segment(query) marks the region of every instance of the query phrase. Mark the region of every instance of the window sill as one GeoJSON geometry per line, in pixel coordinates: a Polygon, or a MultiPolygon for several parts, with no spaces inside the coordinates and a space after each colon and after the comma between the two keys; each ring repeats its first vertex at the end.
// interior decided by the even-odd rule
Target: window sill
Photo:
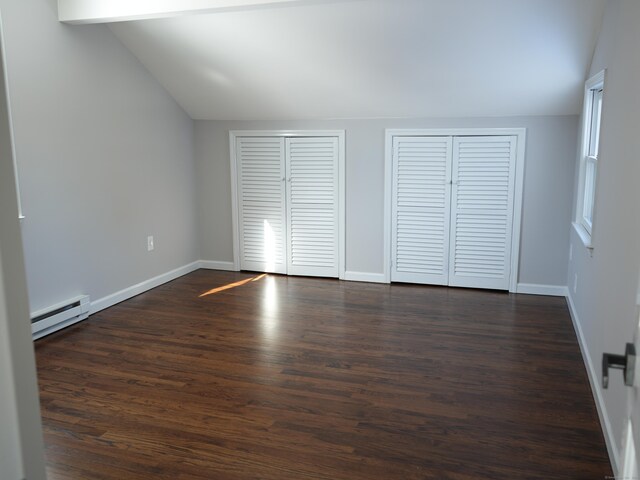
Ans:
{"type": "Polygon", "coordinates": [[[583,243],[586,248],[593,251],[592,238],[590,234],[589,234],[583,226],[576,222],[572,223],[574,229],[583,243]]]}

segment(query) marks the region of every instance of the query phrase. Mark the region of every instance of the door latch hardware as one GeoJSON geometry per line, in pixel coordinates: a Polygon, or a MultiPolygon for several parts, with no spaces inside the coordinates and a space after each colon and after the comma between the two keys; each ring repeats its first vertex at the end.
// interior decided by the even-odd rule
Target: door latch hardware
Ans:
{"type": "Polygon", "coordinates": [[[624,380],[625,385],[629,386],[633,386],[636,353],[634,343],[626,343],[625,355],[618,355],[607,353],[603,353],[602,368],[602,385],[604,389],[608,389],[609,377],[609,368],[619,369],[623,370],[624,380]]]}

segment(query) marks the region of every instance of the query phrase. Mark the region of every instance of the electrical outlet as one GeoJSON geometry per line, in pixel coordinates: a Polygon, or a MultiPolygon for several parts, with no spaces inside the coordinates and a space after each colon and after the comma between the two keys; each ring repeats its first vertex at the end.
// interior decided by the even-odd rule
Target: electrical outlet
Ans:
{"type": "Polygon", "coordinates": [[[577,274],[578,273],[574,274],[574,279],[573,292],[575,293],[577,292],[577,288],[578,278],[577,274]]]}
{"type": "Polygon", "coordinates": [[[147,250],[149,251],[153,251],[154,249],[154,237],[152,236],[148,236],[147,239],[147,250]]]}
{"type": "Polygon", "coordinates": [[[573,246],[574,245],[570,244],[569,253],[569,258],[570,262],[572,260],[573,246]]]}

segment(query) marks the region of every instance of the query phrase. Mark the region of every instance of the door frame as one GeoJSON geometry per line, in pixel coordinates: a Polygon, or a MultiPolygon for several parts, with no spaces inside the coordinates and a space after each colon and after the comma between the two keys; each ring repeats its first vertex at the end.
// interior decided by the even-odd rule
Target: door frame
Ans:
{"type": "Polygon", "coordinates": [[[339,279],[344,279],[345,275],[346,229],[346,173],[345,150],[345,130],[229,130],[230,161],[230,172],[232,207],[233,260],[233,270],[240,271],[239,218],[239,204],[237,182],[236,141],[237,137],[282,137],[286,138],[303,137],[337,137],[338,141],[338,195],[339,199],[338,214],[338,226],[339,230],[338,239],[338,255],[339,279]]]}
{"type": "Polygon", "coordinates": [[[516,136],[516,163],[511,252],[511,264],[509,284],[509,293],[517,293],[521,230],[525,163],[526,128],[431,128],[429,129],[385,129],[384,198],[384,249],[383,272],[386,284],[391,282],[392,216],[393,149],[393,138],[400,136],[516,136]]]}

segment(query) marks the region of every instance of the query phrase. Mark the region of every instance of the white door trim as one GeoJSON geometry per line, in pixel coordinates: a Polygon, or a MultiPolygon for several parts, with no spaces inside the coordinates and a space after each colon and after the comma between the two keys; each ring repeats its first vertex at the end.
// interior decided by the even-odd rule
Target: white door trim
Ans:
{"type": "Polygon", "coordinates": [[[393,137],[398,136],[513,136],[517,137],[513,225],[511,252],[511,272],[509,284],[509,292],[515,293],[517,290],[522,213],[525,159],[526,133],[526,128],[446,128],[442,129],[385,129],[384,200],[384,248],[383,271],[386,284],[391,282],[391,250],[392,246],[391,231],[392,187],[393,173],[392,169],[393,155],[393,137]]]}
{"type": "Polygon", "coordinates": [[[240,271],[239,224],[238,218],[239,212],[237,184],[236,139],[238,137],[338,137],[338,193],[339,197],[338,220],[339,235],[338,239],[339,271],[339,278],[343,280],[345,276],[346,230],[346,175],[345,152],[345,130],[231,130],[229,133],[231,186],[232,206],[233,259],[233,267],[235,271],[240,271]]]}

